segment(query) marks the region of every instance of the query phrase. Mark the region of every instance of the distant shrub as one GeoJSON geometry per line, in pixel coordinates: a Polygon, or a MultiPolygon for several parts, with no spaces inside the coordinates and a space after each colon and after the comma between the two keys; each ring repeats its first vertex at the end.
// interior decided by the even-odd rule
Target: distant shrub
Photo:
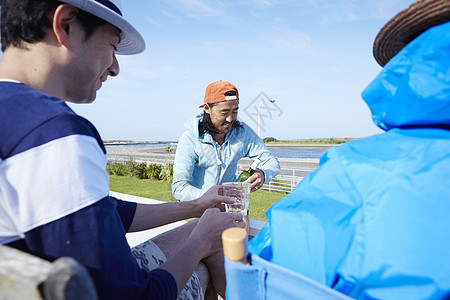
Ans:
{"type": "Polygon", "coordinates": [[[155,164],[155,163],[147,165],[146,163],[139,163],[134,167],[134,171],[133,176],[134,176],[140,179],[160,179],[160,175],[162,168],[159,164],[155,164]]]}
{"type": "Polygon", "coordinates": [[[273,142],[277,142],[278,140],[276,138],[272,137],[267,137],[263,139],[263,142],[266,143],[273,142]]]}
{"type": "Polygon", "coordinates": [[[108,161],[106,169],[109,175],[112,175],[125,176],[129,174],[129,170],[127,166],[125,164],[114,161],[115,162],[108,161]]]}
{"type": "Polygon", "coordinates": [[[168,155],[169,159],[170,157],[170,156],[174,149],[172,147],[168,146],[167,146],[165,150],[165,151],[168,155]]]}
{"type": "Polygon", "coordinates": [[[147,178],[152,179],[160,179],[160,176],[162,168],[161,165],[153,163],[147,166],[147,178]]]}
{"type": "Polygon", "coordinates": [[[173,163],[166,163],[164,167],[161,172],[160,177],[163,180],[168,182],[172,182],[173,178],[173,163]]]}
{"type": "Polygon", "coordinates": [[[140,179],[147,179],[148,177],[147,171],[147,167],[146,163],[140,163],[134,166],[133,175],[134,176],[140,179]]]}
{"type": "Polygon", "coordinates": [[[133,158],[132,156],[129,156],[127,160],[126,159],[125,164],[127,167],[129,172],[127,173],[131,176],[135,176],[135,169],[137,165],[137,164],[133,158]]]}
{"type": "Polygon", "coordinates": [[[342,144],[347,142],[349,140],[343,139],[334,139],[335,143],[338,144],[342,144]]]}
{"type": "Polygon", "coordinates": [[[166,181],[171,181],[173,177],[173,163],[166,163],[165,167],[155,163],[149,164],[144,162],[140,163],[136,163],[131,157],[124,163],[113,161],[108,161],[107,167],[106,169],[109,175],[113,175],[124,176],[128,175],[133,176],[140,179],[154,179],[158,180],[163,179],[166,181]]]}
{"type": "Polygon", "coordinates": [[[341,144],[346,142],[352,139],[346,138],[335,138],[334,137],[330,138],[316,139],[315,141],[322,144],[341,144]]]}

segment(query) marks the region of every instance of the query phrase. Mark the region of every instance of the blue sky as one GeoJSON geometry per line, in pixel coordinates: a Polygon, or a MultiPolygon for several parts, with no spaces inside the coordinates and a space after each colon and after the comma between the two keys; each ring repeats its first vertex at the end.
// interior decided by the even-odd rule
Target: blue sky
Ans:
{"type": "Polygon", "coordinates": [[[382,132],[372,123],[369,109],[360,96],[361,92],[381,70],[372,55],[372,43],[378,31],[391,17],[414,1],[410,0],[249,0],[237,1],[215,0],[198,0],[136,1],[122,0],[123,14],[142,34],[147,44],[146,52],[132,56],[117,56],[122,70],[117,78],[108,78],[93,104],[71,105],[74,110],[91,121],[98,129],[104,140],[127,139],[139,141],[176,141],[183,131],[185,121],[201,111],[198,107],[202,102],[206,85],[217,80],[226,80],[235,84],[240,92],[240,108],[239,117],[257,131],[256,114],[261,92],[277,101],[272,106],[267,102],[261,105],[261,137],[272,136],[279,139],[292,139],[318,137],[362,137],[382,132]]]}

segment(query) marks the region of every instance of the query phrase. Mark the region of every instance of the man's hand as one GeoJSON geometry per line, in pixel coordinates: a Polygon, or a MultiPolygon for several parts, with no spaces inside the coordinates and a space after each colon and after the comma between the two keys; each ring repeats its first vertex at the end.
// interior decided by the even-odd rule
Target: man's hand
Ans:
{"type": "Polygon", "coordinates": [[[217,185],[212,187],[199,198],[194,200],[195,204],[195,209],[198,213],[197,217],[200,217],[206,209],[211,208],[217,208],[224,212],[224,203],[230,204],[236,201],[234,197],[223,196],[223,189],[221,185],[217,185]]]}
{"type": "MultiPolygon", "coordinates": [[[[178,244],[181,242],[177,235],[186,233],[186,229],[193,228],[189,226],[196,224],[190,234],[184,242],[181,247],[175,246],[176,251],[170,255],[167,255],[168,261],[161,265],[159,268],[166,270],[175,278],[177,285],[178,293],[180,293],[194,270],[195,270],[201,260],[205,258],[211,258],[214,254],[217,258],[218,254],[223,260],[223,254],[220,253],[222,246],[221,236],[223,231],[230,227],[244,227],[245,223],[243,217],[240,213],[230,213],[222,212],[217,208],[208,208],[200,218],[181,227],[181,231],[176,228],[172,231],[167,232],[166,236],[172,234],[171,239],[175,239],[175,243],[178,244]]],[[[224,279],[223,262],[221,262],[221,275],[224,279]]],[[[167,244],[171,247],[174,247],[173,244],[167,244]]],[[[224,294],[224,287],[223,290],[222,294],[224,294]]]]}
{"type": "MultiPolygon", "coordinates": [[[[251,183],[251,192],[253,192],[261,188],[265,181],[265,175],[263,171],[259,169],[256,169],[254,174],[248,178],[245,182],[247,182],[251,183]]],[[[248,171],[248,168],[241,167],[239,168],[243,171],[248,171]]]]}
{"type": "Polygon", "coordinates": [[[205,249],[208,253],[203,257],[209,256],[212,252],[216,251],[222,247],[222,243],[221,236],[224,230],[231,227],[238,227],[245,228],[246,224],[241,213],[232,213],[222,212],[216,208],[211,208],[206,210],[199,220],[196,227],[194,229],[191,234],[191,238],[199,237],[206,248],[205,249]]]}

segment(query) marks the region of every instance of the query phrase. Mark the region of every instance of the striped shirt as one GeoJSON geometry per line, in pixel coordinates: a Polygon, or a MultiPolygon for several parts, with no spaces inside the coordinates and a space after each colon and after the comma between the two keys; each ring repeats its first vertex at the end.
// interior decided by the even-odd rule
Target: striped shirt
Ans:
{"type": "Polygon", "coordinates": [[[160,269],[149,272],[142,270],[137,264],[126,241],[125,234],[131,225],[137,204],[118,200],[109,196],[109,178],[106,171],[107,157],[105,148],[98,132],[91,123],[71,110],[63,100],[44,94],[21,83],[1,79],[0,84],[0,243],[12,246],[49,260],[64,256],[71,256],[87,267],[96,285],[100,299],[176,299],[176,283],[171,274],[160,269]]]}

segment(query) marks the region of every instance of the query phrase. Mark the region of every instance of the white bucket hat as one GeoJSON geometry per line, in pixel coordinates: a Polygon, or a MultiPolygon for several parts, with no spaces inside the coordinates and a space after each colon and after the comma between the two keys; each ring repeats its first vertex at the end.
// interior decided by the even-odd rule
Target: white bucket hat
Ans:
{"type": "Polygon", "coordinates": [[[117,49],[116,54],[137,54],[143,52],[145,49],[145,41],[138,31],[127,21],[122,17],[121,6],[121,0],[60,0],[60,1],[71,5],[100,18],[112,24],[121,30],[120,42],[117,49]]]}

